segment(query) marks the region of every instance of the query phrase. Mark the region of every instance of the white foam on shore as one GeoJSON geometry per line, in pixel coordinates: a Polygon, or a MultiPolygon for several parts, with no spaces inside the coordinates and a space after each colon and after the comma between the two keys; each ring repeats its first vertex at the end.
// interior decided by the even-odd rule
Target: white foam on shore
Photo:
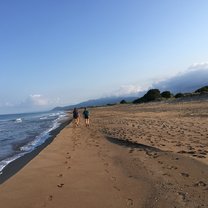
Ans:
{"type": "Polygon", "coordinates": [[[12,157],[10,157],[6,159],[4,159],[4,160],[0,162],[0,169],[1,175],[3,173],[3,169],[10,163],[19,158],[26,154],[26,152],[24,153],[19,153],[19,154],[12,157]]]}
{"type": "Polygon", "coordinates": [[[40,135],[36,136],[36,138],[32,141],[25,145],[20,148],[22,152],[23,151],[30,152],[34,150],[37,146],[39,146],[45,142],[51,135],[50,136],[50,132],[56,129],[61,125],[61,122],[64,118],[64,121],[67,117],[66,114],[60,113],[54,113],[53,116],[55,116],[59,115],[59,117],[55,120],[53,122],[53,126],[47,130],[41,133],[40,135]]]}
{"type": "Polygon", "coordinates": [[[22,121],[22,119],[21,118],[17,118],[15,121],[15,123],[21,123],[22,121]]]}
{"type": "MultiPolygon", "coordinates": [[[[31,152],[37,148],[37,147],[46,142],[47,139],[50,138],[51,134],[50,136],[51,131],[52,131],[58,128],[61,124],[61,123],[67,119],[67,114],[65,113],[54,113],[50,115],[57,116],[58,114],[58,118],[53,121],[53,126],[40,134],[41,135],[36,136],[35,139],[25,145],[21,147],[20,148],[21,152],[11,157],[5,159],[1,161],[0,162],[0,176],[3,172],[3,169],[10,163],[21,157],[26,154],[31,152]]],[[[20,122],[22,122],[21,120],[20,122]]]]}

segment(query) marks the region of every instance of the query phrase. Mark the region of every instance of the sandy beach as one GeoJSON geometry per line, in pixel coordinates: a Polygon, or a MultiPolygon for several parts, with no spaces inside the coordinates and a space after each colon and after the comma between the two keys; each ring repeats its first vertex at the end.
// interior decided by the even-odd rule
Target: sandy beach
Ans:
{"type": "MultiPolygon", "coordinates": [[[[184,207],[197,208],[203,208],[208,207],[208,133],[207,129],[208,119],[208,101],[195,102],[154,103],[135,105],[119,105],[95,108],[90,109],[91,119],[91,126],[87,129],[82,118],[79,127],[75,128],[73,123],[66,125],[47,147],[43,148],[29,159],[18,172],[9,178],[5,176],[0,186],[0,197],[1,207],[8,208],[38,208],[42,207],[61,208],[106,208],[110,207],[115,208],[133,207],[144,208],[180,208],[184,207]]],[[[18,161],[8,168],[8,173],[17,166],[22,162],[18,161]]]]}

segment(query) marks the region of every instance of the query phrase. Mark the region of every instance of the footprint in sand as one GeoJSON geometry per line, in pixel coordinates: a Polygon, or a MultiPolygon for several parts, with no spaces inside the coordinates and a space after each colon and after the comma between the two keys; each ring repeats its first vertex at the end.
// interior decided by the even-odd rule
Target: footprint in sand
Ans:
{"type": "Polygon", "coordinates": [[[110,178],[114,181],[116,181],[116,177],[115,178],[114,176],[110,178]]]}
{"type": "Polygon", "coordinates": [[[106,173],[110,173],[109,172],[106,168],[105,171],[106,173]]]}
{"type": "Polygon", "coordinates": [[[156,158],[160,156],[156,153],[154,153],[153,156],[153,158],[156,158]]]}
{"type": "Polygon", "coordinates": [[[175,166],[169,166],[169,164],[166,168],[170,170],[173,170],[171,169],[177,170],[179,168],[175,166]]]}
{"type": "Polygon", "coordinates": [[[201,181],[198,182],[193,185],[196,187],[205,187],[207,184],[205,182],[201,181]]]}
{"type": "Polygon", "coordinates": [[[120,189],[116,186],[114,186],[112,187],[118,191],[120,191],[120,189]]]}
{"type": "Polygon", "coordinates": [[[133,199],[129,198],[126,200],[126,202],[128,207],[132,207],[133,205],[133,199]]]}
{"type": "Polygon", "coordinates": [[[181,200],[184,201],[185,201],[186,197],[186,193],[180,192],[177,193],[181,200]]]}
{"type": "Polygon", "coordinates": [[[105,166],[109,166],[109,164],[105,162],[104,164],[105,166]]]}
{"type": "Polygon", "coordinates": [[[187,173],[183,173],[182,171],[181,175],[184,177],[189,177],[189,174],[187,173]]]}
{"type": "Polygon", "coordinates": [[[58,188],[62,188],[64,185],[65,184],[61,183],[57,185],[58,188]]]}
{"type": "Polygon", "coordinates": [[[168,176],[170,177],[171,175],[168,173],[164,173],[161,175],[168,176]]]}
{"type": "Polygon", "coordinates": [[[48,196],[48,201],[52,201],[53,200],[53,196],[51,195],[48,196]]]}
{"type": "Polygon", "coordinates": [[[131,153],[135,150],[133,149],[131,149],[130,148],[129,153],[131,153]]]}

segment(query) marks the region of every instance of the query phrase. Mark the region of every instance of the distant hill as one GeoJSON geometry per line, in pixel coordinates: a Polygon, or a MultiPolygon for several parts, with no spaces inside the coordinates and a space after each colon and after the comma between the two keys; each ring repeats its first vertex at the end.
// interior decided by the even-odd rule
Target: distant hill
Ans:
{"type": "Polygon", "coordinates": [[[208,67],[207,69],[193,70],[195,71],[191,70],[187,71],[181,74],[179,74],[166,80],[153,84],[152,88],[159,89],[160,91],[164,91],[168,90],[175,94],[176,93],[181,92],[183,93],[188,92],[192,92],[201,87],[202,86],[207,86],[208,84],[208,67]]]}
{"type": "Polygon", "coordinates": [[[84,107],[101,106],[109,104],[121,103],[119,102],[124,99],[128,102],[131,102],[137,98],[138,97],[105,97],[107,98],[103,98],[90,100],[73,105],[66,106],[62,107],[57,107],[52,110],[71,110],[76,107],[79,108],[84,107]]]}
{"type": "MultiPolygon", "coordinates": [[[[76,107],[78,108],[87,107],[92,107],[116,104],[120,103],[121,101],[137,103],[140,103],[152,101],[156,101],[164,100],[163,92],[161,95],[159,89],[150,89],[149,91],[145,91],[139,92],[137,97],[133,96],[123,96],[115,97],[117,96],[111,97],[107,97],[98,99],[94,99],[79,103],[78,104],[54,108],[52,111],[57,110],[71,110],[76,107]],[[163,99],[160,99],[160,95],[163,97],[163,99]]],[[[186,101],[193,100],[207,100],[208,98],[208,87],[207,85],[198,89],[193,92],[183,93],[176,93],[181,95],[179,100],[177,97],[177,101],[183,101],[188,100],[186,101]]],[[[170,91],[164,91],[170,93],[170,98],[174,97],[173,96],[170,91]]]]}

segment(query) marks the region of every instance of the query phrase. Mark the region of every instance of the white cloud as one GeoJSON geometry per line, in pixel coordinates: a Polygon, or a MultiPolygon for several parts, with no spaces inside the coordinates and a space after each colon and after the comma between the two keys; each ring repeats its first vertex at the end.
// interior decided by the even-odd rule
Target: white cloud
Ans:
{"type": "Polygon", "coordinates": [[[112,95],[117,96],[140,96],[146,91],[151,88],[157,88],[161,90],[161,91],[168,90],[169,90],[174,93],[181,92],[192,92],[201,87],[204,86],[208,85],[208,62],[202,62],[200,63],[195,63],[193,64],[187,69],[182,72],[175,74],[174,76],[166,77],[160,78],[162,77],[155,77],[155,78],[148,81],[148,83],[146,79],[146,84],[138,85],[139,84],[125,85],[121,86],[118,90],[113,92],[112,95]]]}
{"type": "Polygon", "coordinates": [[[0,113],[8,113],[27,112],[32,112],[45,110],[49,110],[55,107],[61,103],[61,99],[57,97],[55,98],[49,98],[43,95],[39,94],[31,94],[24,100],[20,102],[16,102],[6,101],[0,101],[0,113]]]}
{"type": "Polygon", "coordinates": [[[21,106],[29,107],[44,108],[51,108],[55,107],[60,104],[61,104],[61,99],[59,97],[51,98],[45,96],[40,94],[31,94],[33,95],[29,95],[28,98],[23,101],[20,105],[21,106]]]}
{"type": "Polygon", "coordinates": [[[203,62],[199,63],[194,63],[187,69],[194,70],[198,70],[201,69],[199,70],[204,69],[208,69],[208,62],[203,62]]]}
{"type": "Polygon", "coordinates": [[[157,88],[163,91],[166,90],[170,90],[170,91],[175,93],[180,92],[192,92],[201,87],[208,85],[208,66],[207,64],[207,68],[205,68],[206,64],[205,63],[203,64],[195,64],[191,70],[188,70],[175,76],[169,78],[160,82],[157,82],[153,83],[152,87],[155,88],[157,88]]]}
{"type": "Polygon", "coordinates": [[[120,94],[125,94],[136,93],[142,90],[141,87],[134,85],[123,85],[119,88],[118,92],[122,93],[120,94]]]}
{"type": "Polygon", "coordinates": [[[133,84],[129,85],[124,85],[120,86],[120,88],[112,93],[113,96],[123,96],[127,95],[129,96],[133,96],[137,95],[137,94],[145,89],[145,87],[138,86],[137,84],[133,84]]]}
{"type": "Polygon", "coordinates": [[[11,102],[7,101],[1,101],[0,104],[0,108],[8,107],[8,108],[16,106],[15,105],[15,104],[11,102]]]}
{"type": "Polygon", "coordinates": [[[13,103],[9,102],[5,102],[4,105],[6,107],[13,107],[15,105],[13,103]]]}
{"type": "Polygon", "coordinates": [[[33,94],[35,95],[30,95],[26,102],[29,102],[27,103],[35,106],[45,106],[49,105],[49,100],[42,95],[38,94],[33,94]]]}
{"type": "Polygon", "coordinates": [[[34,109],[40,108],[44,108],[48,106],[49,105],[49,101],[48,98],[47,98],[44,96],[40,94],[33,94],[29,95],[26,99],[21,102],[22,103],[17,104],[17,107],[23,108],[21,107],[28,108],[36,108],[34,109]]]}

